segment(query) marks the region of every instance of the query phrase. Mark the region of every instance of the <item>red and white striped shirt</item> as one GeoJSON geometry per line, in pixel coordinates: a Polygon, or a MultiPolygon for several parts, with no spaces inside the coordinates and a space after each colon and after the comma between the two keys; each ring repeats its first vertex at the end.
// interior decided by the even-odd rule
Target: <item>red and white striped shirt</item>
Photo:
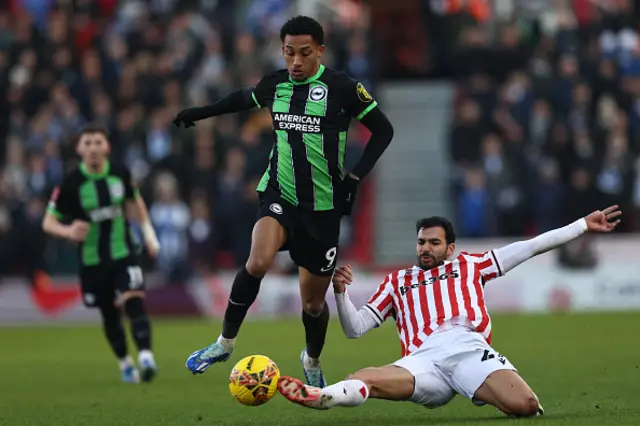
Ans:
{"type": "Polygon", "coordinates": [[[440,326],[447,321],[457,318],[472,325],[490,344],[491,338],[491,321],[485,304],[483,287],[485,283],[504,274],[493,250],[480,254],[461,253],[453,260],[430,270],[424,270],[416,266],[391,273],[378,288],[376,292],[365,305],[374,315],[380,324],[389,317],[395,318],[402,349],[402,357],[406,356],[418,349],[428,337],[440,326]]]}

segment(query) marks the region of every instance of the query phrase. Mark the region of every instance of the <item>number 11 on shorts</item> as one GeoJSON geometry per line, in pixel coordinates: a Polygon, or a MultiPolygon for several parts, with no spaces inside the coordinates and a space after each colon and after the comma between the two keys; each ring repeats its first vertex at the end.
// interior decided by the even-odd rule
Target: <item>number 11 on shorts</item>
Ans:
{"type": "Polygon", "coordinates": [[[144,282],[142,269],[138,266],[131,266],[127,268],[127,272],[129,276],[129,286],[131,290],[136,289],[141,287],[144,282]]]}

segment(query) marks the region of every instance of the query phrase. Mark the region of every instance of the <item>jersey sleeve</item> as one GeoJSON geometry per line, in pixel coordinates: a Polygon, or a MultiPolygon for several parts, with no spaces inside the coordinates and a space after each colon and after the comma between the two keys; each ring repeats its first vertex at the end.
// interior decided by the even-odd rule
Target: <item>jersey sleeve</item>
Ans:
{"type": "Polygon", "coordinates": [[[343,107],[345,111],[358,120],[360,120],[377,106],[376,100],[371,96],[362,83],[355,80],[345,75],[344,79],[345,81],[344,94],[345,98],[343,107]]]}
{"type": "Polygon", "coordinates": [[[275,93],[276,79],[273,73],[271,73],[264,76],[251,90],[251,96],[254,102],[259,109],[267,105],[269,101],[273,99],[274,93],[275,93]]]}
{"type": "Polygon", "coordinates": [[[488,282],[505,274],[502,267],[494,250],[493,250],[482,253],[468,253],[464,252],[460,254],[474,263],[480,274],[484,283],[488,282]]]}
{"type": "Polygon", "coordinates": [[[373,314],[379,325],[383,323],[388,317],[395,315],[395,310],[393,302],[393,284],[392,275],[388,275],[380,285],[377,290],[364,306],[373,314]]]}
{"type": "Polygon", "coordinates": [[[59,220],[74,213],[74,192],[72,183],[70,179],[66,177],[60,185],[55,187],[52,192],[48,206],[47,211],[59,220]]]}

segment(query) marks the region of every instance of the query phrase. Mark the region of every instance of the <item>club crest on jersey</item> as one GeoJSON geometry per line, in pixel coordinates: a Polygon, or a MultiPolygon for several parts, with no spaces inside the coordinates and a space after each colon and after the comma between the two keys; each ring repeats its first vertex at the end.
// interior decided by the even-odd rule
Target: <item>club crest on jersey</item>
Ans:
{"type": "Polygon", "coordinates": [[[283,214],[283,210],[280,204],[276,203],[272,203],[269,207],[270,210],[275,213],[279,215],[283,214]]]}
{"type": "Polygon", "coordinates": [[[115,181],[111,183],[110,182],[109,188],[110,194],[112,198],[122,198],[124,194],[124,187],[121,181],[115,181]]]}
{"type": "Polygon", "coordinates": [[[365,88],[363,84],[359,82],[356,87],[357,95],[360,100],[364,103],[368,103],[373,101],[373,99],[366,89],[365,88]]]}
{"type": "Polygon", "coordinates": [[[315,86],[310,89],[309,94],[309,100],[316,102],[319,102],[325,99],[327,95],[327,89],[323,86],[315,86]]]}

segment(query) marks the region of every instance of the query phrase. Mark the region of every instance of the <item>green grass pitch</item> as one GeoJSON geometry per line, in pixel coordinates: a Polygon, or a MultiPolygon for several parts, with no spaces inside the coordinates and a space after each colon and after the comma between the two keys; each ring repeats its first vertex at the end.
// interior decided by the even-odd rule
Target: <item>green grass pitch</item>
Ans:
{"type": "MultiPolygon", "coordinates": [[[[73,326],[0,328],[0,425],[15,426],[133,425],[137,426],[188,425],[302,425],[306,426],[449,425],[494,425],[521,424],[578,426],[595,425],[640,425],[640,372],[639,335],[640,313],[533,316],[494,316],[494,347],[510,359],[539,396],[547,412],[544,417],[517,420],[506,418],[491,407],[478,408],[459,396],[444,408],[428,410],[412,404],[370,400],[358,408],[336,408],[322,413],[293,405],[279,395],[265,405],[258,407],[243,407],[228,392],[227,379],[234,362],[249,354],[264,354],[275,360],[284,374],[302,377],[299,356],[304,336],[301,322],[295,319],[266,322],[248,322],[242,330],[236,351],[231,361],[211,368],[202,376],[193,376],[183,367],[186,356],[216,337],[220,324],[201,321],[156,321],[154,325],[155,352],[160,369],[157,381],[146,385],[120,384],[117,367],[98,326],[73,326]]],[[[359,340],[346,340],[337,322],[332,321],[323,358],[325,373],[330,382],[341,380],[348,373],[366,366],[384,364],[395,360],[399,353],[399,346],[393,325],[388,324],[359,340]]]]}

